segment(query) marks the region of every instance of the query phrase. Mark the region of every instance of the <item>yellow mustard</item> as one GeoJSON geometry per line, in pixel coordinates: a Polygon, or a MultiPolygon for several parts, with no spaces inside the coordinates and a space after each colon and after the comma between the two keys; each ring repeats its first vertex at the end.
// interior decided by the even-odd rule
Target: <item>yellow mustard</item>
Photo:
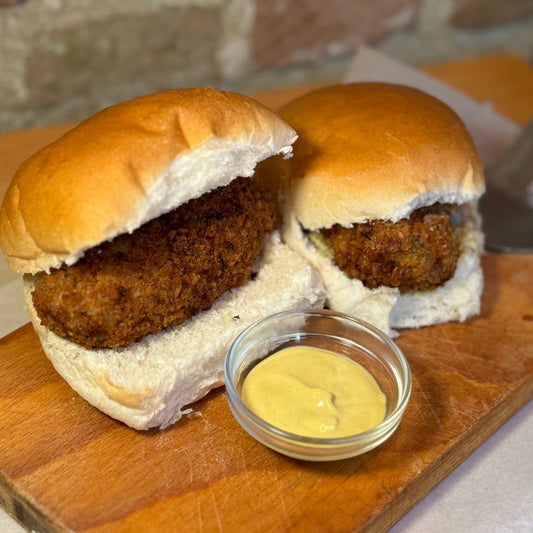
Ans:
{"type": "Polygon", "coordinates": [[[244,381],[242,395],[244,403],[257,415],[274,426],[292,433],[310,437],[327,438],[338,438],[353,435],[375,427],[385,418],[386,398],[374,378],[365,368],[348,358],[328,350],[307,346],[293,346],[279,351],[254,367],[244,381]]]}

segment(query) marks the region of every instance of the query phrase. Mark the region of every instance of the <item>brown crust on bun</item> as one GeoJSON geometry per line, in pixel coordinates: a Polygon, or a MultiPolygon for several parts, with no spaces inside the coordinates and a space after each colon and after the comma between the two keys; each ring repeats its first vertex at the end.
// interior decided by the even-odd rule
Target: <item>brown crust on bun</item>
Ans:
{"type": "Polygon", "coordinates": [[[210,89],[176,89],[148,95],[114,105],[89,118],[31,157],[19,168],[5,196],[0,215],[0,243],[10,267],[18,271],[32,273],[75,262],[85,250],[122,233],[131,232],[145,222],[239,176],[250,176],[257,162],[276,153],[289,151],[295,136],[294,131],[268,109],[252,99],[238,94],[210,89]]]}
{"type": "Polygon", "coordinates": [[[484,189],[482,166],[472,139],[458,115],[441,101],[417,89],[384,83],[355,83],[332,86],[309,93],[284,106],[278,114],[296,130],[299,136],[294,146],[294,158],[276,164],[280,165],[273,172],[281,174],[287,182],[286,197],[290,208],[305,229],[327,228],[335,224],[346,226],[375,219],[396,221],[407,216],[419,207],[436,203],[463,203],[479,197],[484,189]]]}

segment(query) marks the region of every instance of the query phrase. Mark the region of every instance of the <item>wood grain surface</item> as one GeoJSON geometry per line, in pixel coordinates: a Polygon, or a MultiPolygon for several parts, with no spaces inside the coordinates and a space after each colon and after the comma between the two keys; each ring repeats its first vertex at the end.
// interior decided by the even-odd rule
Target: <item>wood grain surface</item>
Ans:
{"type": "MultiPolygon", "coordinates": [[[[28,529],[92,533],[184,531],[197,532],[386,531],[525,403],[533,397],[533,256],[486,254],[483,259],[485,282],[481,315],[463,324],[450,324],[403,332],[397,342],[410,362],[413,374],[412,397],[399,430],[381,447],[359,458],[329,463],[304,463],[272,452],[248,436],[231,415],[223,389],[216,390],[196,405],[193,413],[165,431],[135,432],[91,407],[67,386],[49,364],[29,324],[0,340],[0,504],[28,529]]],[[[524,113],[514,119],[525,123],[533,114],[533,93],[522,95],[524,113]]],[[[472,59],[466,92],[477,82],[470,72],[479,67],[482,73],[494,63],[472,59]]],[[[501,100],[518,99],[522,85],[505,85],[501,100]]],[[[530,67],[515,78],[531,84],[533,71],[530,67]]],[[[503,54],[496,61],[509,67],[516,59],[503,54]]],[[[284,93],[276,93],[271,100],[281,102],[284,93]]]]}

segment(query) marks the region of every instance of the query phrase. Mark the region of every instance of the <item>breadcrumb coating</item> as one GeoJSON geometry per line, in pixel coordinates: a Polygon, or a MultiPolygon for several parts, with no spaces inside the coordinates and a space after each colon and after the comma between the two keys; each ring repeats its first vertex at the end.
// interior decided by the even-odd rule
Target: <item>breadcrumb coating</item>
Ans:
{"type": "Polygon", "coordinates": [[[459,255],[459,242],[450,216],[452,207],[448,205],[434,204],[414,211],[409,218],[402,219],[397,222],[377,220],[361,224],[355,224],[350,228],[337,225],[324,231],[327,244],[334,250],[334,260],[338,267],[351,277],[361,280],[368,288],[373,289],[382,286],[397,288],[402,292],[431,290],[441,285],[454,275],[459,255]]]}
{"type": "Polygon", "coordinates": [[[265,236],[273,227],[274,201],[268,193],[258,188],[253,179],[237,178],[229,184],[188,202],[173,211],[146,223],[131,234],[124,234],[91,249],[76,263],[39,276],[33,295],[33,302],[42,323],[58,335],[90,349],[126,347],[148,335],[157,333],[165,328],[182,323],[198,313],[211,307],[216,298],[229,289],[240,286],[250,279],[254,262],[263,246],[265,236]]]}

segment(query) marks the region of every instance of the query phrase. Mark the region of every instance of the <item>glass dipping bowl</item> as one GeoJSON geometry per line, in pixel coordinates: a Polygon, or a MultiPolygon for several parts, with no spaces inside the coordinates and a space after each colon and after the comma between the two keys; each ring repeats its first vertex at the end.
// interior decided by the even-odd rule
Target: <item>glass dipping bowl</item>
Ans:
{"type": "Polygon", "coordinates": [[[326,461],[344,459],[362,454],[380,445],[392,435],[398,426],[408,403],[411,391],[411,372],[405,357],[395,343],[380,330],[360,319],[335,312],[322,310],[295,310],[278,313],[262,319],[245,329],[233,342],[227,354],[224,368],[227,400],[236,419],[247,432],[261,443],[278,452],[297,459],[312,461],[326,461]],[[384,419],[380,424],[366,431],[342,438],[315,438],[294,434],[275,427],[258,416],[244,404],[241,396],[244,380],[253,367],[264,359],[285,348],[297,345],[306,345],[329,350],[348,357],[364,367],[374,378],[386,397],[386,411],[384,419]]]}

